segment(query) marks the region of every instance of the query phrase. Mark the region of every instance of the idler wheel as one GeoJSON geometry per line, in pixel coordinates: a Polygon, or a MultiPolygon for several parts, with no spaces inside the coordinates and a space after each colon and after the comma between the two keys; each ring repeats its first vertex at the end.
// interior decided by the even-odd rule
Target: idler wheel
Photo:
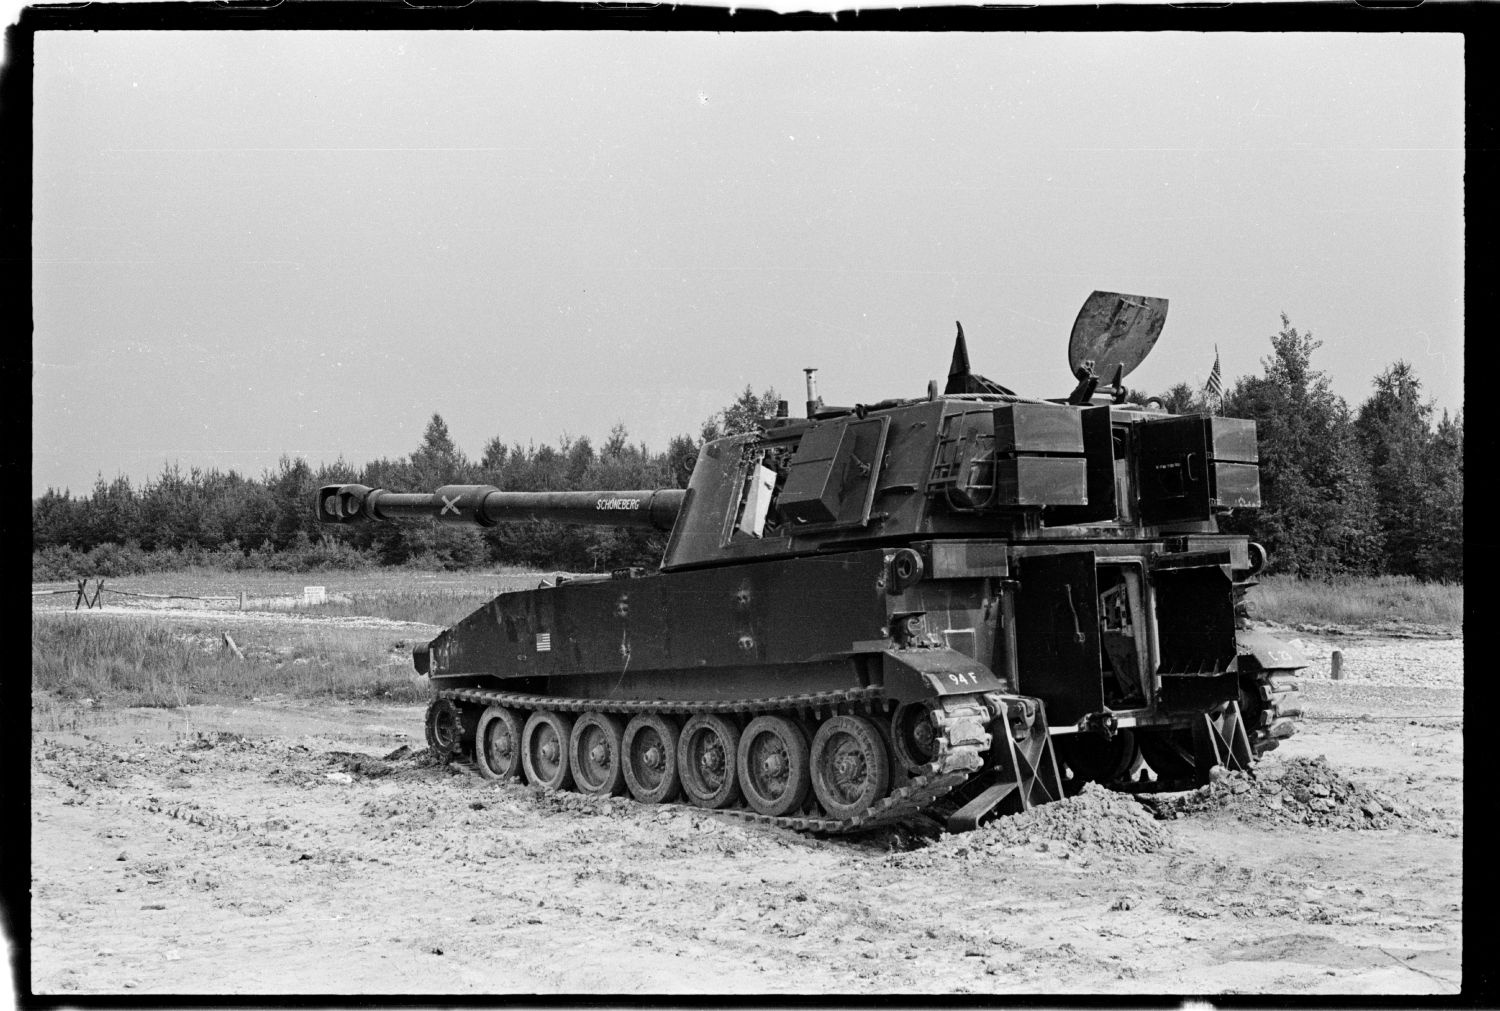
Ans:
{"type": "Polygon", "coordinates": [[[522,775],[522,722],[515,712],[492,704],[485,709],[478,722],[476,732],[475,766],[483,778],[504,781],[518,781],[522,775]]]}
{"type": "Polygon", "coordinates": [[[675,799],[679,790],[680,780],[676,758],[679,736],[676,724],[671,718],[656,714],[642,714],[633,716],[626,726],[623,737],[622,750],[625,781],[632,796],[645,803],[661,803],[675,799]]]}
{"type": "Polygon", "coordinates": [[[522,737],[522,754],[524,770],[530,783],[554,790],[565,790],[572,782],[572,770],[569,763],[568,746],[572,722],[568,716],[551,711],[535,711],[526,721],[522,737]]]}
{"type": "Polygon", "coordinates": [[[791,719],[775,714],[753,719],[739,738],[738,753],[740,785],[747,801],[756,812],[768,816],[783,816],[799,809],[805,801],[810,785],[808,766],[808,739],[804,730],[791,719]]]}
{"type": "Polygon", "coordinates": [[[866,811],[886,794],[890,784],[889,753],[877,728],[871,721],[861,716],[839,715],[830,718],[820,726],[812,741],[810,764],[813,790],[824,809],[831,817],[842,819],[852,818],[866,811]]]}
{"type": "Polygon", "coordinates": [[[730,721],[719,715],[698,714],[688,720],[681,734],[676,757],[683,790],[692,803],[700,807],[714,809],[726,807],[737,799],[739,793],[736,766],[740,732],[730,721]]]}
{"type": "Polygon", "coordinates": [[[625,790],[624,765],[622,758],[622,724],[619,718],[608,714],[590,712],[579,717],[573,727],[569,745],[570,759],[575,786],[582,793],[599,796],[619,795],[625,790]]]}
{"type": "Polygon", "coordinates": [[[464,749],[465,737],[463,721],[459,708],[451,699],[437,698],[428,706],[425,717],[425,733],[428,746],[435,757],[444,762],[450,761],[460,756],[464,749]]]}

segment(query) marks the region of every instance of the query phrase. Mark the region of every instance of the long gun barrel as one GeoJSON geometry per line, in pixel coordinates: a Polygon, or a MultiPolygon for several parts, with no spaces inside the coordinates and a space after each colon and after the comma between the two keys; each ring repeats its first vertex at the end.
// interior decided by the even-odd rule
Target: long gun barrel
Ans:
{"type": "Polygon", "coordinates": [[[670,531],[687,494],[681,489],[612,491],[532,492],[503,492],[489,485],[449,485],[430,493],[400,493],[355,484],[327,485],[318,491],[317,510],[320,522],[342,524],[370,520],[386,521],[409,518],[432,518],[445,523],[488,527],[504,522],[544,521],[670,531]]]}

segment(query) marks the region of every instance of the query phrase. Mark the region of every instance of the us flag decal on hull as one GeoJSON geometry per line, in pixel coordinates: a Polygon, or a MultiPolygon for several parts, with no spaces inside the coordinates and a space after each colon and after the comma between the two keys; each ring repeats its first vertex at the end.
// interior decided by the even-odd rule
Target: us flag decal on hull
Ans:
{"type": "Polygon", "coordinates": [[[546,632],[536,634],[536,650],[539,652],[550,651],[551,647],[551,640],[550,633],[546,632]]]}

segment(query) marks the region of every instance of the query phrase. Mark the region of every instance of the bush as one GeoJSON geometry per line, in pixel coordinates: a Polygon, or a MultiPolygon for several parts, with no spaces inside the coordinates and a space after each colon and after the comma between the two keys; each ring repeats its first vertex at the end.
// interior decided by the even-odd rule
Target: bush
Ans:
{"type": "MultiPolygon", "coordinates": [[[[107,543],[85,552],[63,545],[51,545],[33,551],[33,582],[70,581],[80,578],[109,578],[188,569],[207,569],[221,571],[267,571],[284,572],[347,571],[369,568],[375,564],[374,556],[343,542],[331,540],[308,544],[305,540],[299,545],[279,551],[267,545],[246,553],[234,542],[211,550],[195,544],[179,549],[165,548],[147,552],[131,541],[123,545],[107,543]]],[[[446,559],[446,565],[434,561],[433,568],[459,568],[446,559]]]]}
{"type": "Polygon", "coordinates": [[[66,545],[49,546],[33,553],[33,581],[70,580],[89,577],[120,577],[184,567],[177,551],[146,552],[132,541],[123,545],[112,543],[102,544],[87,552],[80,552],[66,545]]]}
{"type": "Polygon", "coordinates": [[[89,569],[82,560],[84,556],[67,545],[52,545],[33,552],[33,582],[67,581],[82,578],[89,569]]]}

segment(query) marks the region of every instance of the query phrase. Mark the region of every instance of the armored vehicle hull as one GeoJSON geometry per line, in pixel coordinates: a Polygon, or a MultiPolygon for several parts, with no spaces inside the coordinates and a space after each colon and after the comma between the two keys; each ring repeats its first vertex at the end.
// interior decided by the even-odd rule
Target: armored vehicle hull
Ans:
{"type": "Polygon", "coordinates": [[[947,393],[847,408],[824,407],[810,387],[808,418],[766,418],[757,431],[704,444],[686,490],[517,494],[483,486],[450,486],[428,496],[332,485],[319,493],[320,518],[337,523],[422,516],[477,525],[536,518],[671,530],[661,570],[582,577],[498,596],[414,653],[437,691],[426,722],[429,745],[440,755],[471,762],[486,777],[658,803],[677,800],[797,828],[842,833],[925,815],[955,830],[1064,796],[1089,780],[1137,790],[1205,783],[1213,766],[1245,767],[1293,730],[1297,653],[1248,625],[1236,612],[1265,556],[1254,544],[1217,531],[1217,514],[1260,504],[1254,423],[1214,417],[1174,416],[1124,404],[1120,379],[1159,334],[1167,303],[1095,292],[1075,329],[1074,345],[1115,364],[1113,382],[1100,394],[1092,360],[1074,364],[1080,387],[1062,401],[1028,400],[969,372],[961,330],[947,393]]]}

